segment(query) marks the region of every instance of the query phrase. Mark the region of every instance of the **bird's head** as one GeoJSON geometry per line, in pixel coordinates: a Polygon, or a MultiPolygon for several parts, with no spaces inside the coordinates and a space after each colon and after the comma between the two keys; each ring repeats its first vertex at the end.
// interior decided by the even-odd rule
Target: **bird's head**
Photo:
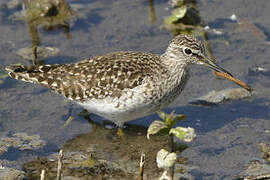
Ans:
{"type": "Polygon", "coordinates": [[[232,76],[230,73],[218,65],[212,60],[207,57],[204,46],[201,42],[194,37],[189,35],[178,35],[172,39],[168,48],[165,54],[171,58],[172,58],[180,63],[189,64],[196,64],[205,66],[215,71],[216,71],[228,74],[232,76]]]}

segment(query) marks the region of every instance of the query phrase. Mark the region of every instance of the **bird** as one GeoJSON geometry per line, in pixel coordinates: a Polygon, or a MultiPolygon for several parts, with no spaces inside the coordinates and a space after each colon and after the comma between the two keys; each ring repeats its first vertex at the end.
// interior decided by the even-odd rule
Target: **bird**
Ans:
{"type": "Polygon", "coordinates": [[[205,52],[204,44],[192,35],[178,35],[171,40],[165,52],[161,55],[143,52],[127,51],[114,52],[85,59],[78,62],[66,64],[23,65],[11,66],[6,67],[9,76],[15,79],[24,81],[44,86],[59,94],[60,94],[81,106],[89,112],[96,114],[106,119],[111,121],[121,128],[126,122],[153,114],[163,109],[175,100],[182,92],[189,78],[189,69],[194,64],[205,66],[215,71],[225,73],[232,76],[228,71],[216,64],[214,60],[208,58],[205,52]]]}

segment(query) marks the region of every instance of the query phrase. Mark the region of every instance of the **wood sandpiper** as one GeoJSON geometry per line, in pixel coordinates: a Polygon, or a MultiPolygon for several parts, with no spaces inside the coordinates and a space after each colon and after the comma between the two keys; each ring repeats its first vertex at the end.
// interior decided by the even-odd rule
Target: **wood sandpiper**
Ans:
{"type": "Polygon", "coordinates": [[[90,112],[101,116],[113,122],[121,128],[125,122],[152,114],[160,110],[165,107],[178,97],[184,88],[189,76],[189,71],[190,65],[195,64],[204,65],[216,71],[230,75],[230,73],[219,66],[213,61],[207,57],[202,43],[192,36],[186,35],[178,35],[172,39],[166,51],[161,56],[149,53],[128,51],[124,52],[115,52],[83,60],[79,62],[68,64],[39,65],[27,66],[11,66],[6,68],[12,78],[41,85],[47,87],[82,106],[90,112]]]}

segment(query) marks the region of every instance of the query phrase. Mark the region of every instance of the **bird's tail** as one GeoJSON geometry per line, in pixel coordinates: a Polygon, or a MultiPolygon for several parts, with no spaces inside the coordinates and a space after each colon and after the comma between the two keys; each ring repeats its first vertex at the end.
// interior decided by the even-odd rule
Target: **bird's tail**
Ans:
{"type": "Polygon", "coordinates": [[[28,74],[33,72],[33,66],[24,66],[21,65],[17,66],[9,66],[5,68],[8,72],[9,76],[15,79],[33,83],[35,81],[29,76],[30,75],[28,74]]]}
{"type": "Polygon", "coordinates": [[[42,84],[46,86],[48,85],[48,81],[47,77],[49,72],[53,67],[58,65],[40,65],[28,66],[20,65],[18,66],[9,66],[5,68],[8,72],[9,76],[15,79],[33,83],[42,84]]]}

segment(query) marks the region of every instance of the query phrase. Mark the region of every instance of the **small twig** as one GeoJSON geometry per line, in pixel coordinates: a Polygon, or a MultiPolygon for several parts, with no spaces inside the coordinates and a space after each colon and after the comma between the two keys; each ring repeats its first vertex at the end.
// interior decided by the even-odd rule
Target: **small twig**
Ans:
{"type": "Polygon", "coordinates": [[[143,151],[140,158],[140,173],[139,180],[143,180],[144,167],[145,161],[145,154],[143,151]]]}
{"type": "Polygon", "coordinates": [[[175,149],[174,136],[175,135],[171,134],[169,135],[171,150],[171,152],[175,152],[176,150],[175,149]]]}
{"type": "Polygon", "coordinates": [[[62,172],[62,165],[63,155],[63,151],[62,148],[59,152],[58,158],[58,162],[57,175],[57,180],[61,180],[62,172]]]}
{"type": "Polygon", "coordinates": [[[253,89],[248,85],[245,83],[241,81],[240,80],[233,77],[228,74],[220,72],[215,71],[214,73],[218,76],[219,76],[223,77],[232,81],[243,88],[250,92],[252,92],[253,89]]]}
{"type": "Polygon", "coordinates": [[[174,179],[175,167],[175,163],[170,169],[171,173],[170,171],[171,177],[173,179],[174,179]]]}
{"type": "Polygon", "coordinates": [[[45,172],[44,168],[41,172],[40,179],[41,180],[45,180],[45,172]]]}
{"type": "Polygon", "coordinates": [[[37,47],[35,44],[32,48],[32,61],[33,65],[37,65],[37,47]]]}
{"type": "MultiPolygon", "coordinates": [[[[172,134],[168,135],[170,136],[171,150],[171,152],[176,152],[176,149],[174,141],[174,135],[172,134]]],[[[172,180],[173,180],[175,168],[175,165],[174,165],[170,168],[169,173],[169,174],[172,180]]]]}
{"type": "Polygon", "coordinates": [[[154,7],[154,0],[149,0],[149,19],[150,23],[152,23],[153,24],[156,20],[156,15],[154,7]]]}

